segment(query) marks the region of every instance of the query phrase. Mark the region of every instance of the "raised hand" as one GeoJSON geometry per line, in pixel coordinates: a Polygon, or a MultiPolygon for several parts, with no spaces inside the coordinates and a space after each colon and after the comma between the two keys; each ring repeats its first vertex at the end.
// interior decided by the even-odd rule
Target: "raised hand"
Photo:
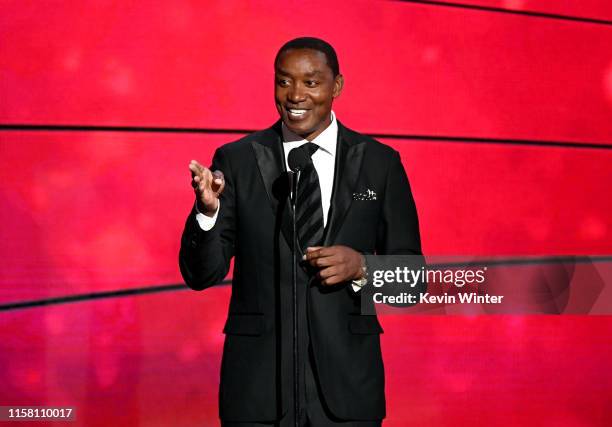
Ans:
{"type": "Polygon", "coordinates": [[[198,210],[202,213],[210,217],[214,216],[219,204],[219,195],[223,192],[225,185],[224,174],[219,170],[212,172],[195,160],[192,160],[189,165],[192,177],[192,186],[195,192],[198,205],[198,210]]]}

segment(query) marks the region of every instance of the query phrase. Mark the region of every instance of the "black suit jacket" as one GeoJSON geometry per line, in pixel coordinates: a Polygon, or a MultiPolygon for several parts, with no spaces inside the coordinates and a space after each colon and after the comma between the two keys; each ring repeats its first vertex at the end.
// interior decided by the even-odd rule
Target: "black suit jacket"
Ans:
{"type": "MultiPolygon", "coordinates": [[[[292,402],[287,393],[291,390],[290,347],[292,318],[291,303],[291,219],[282,142],[281,121],[274,126],[220,147],[215,153],[211,169],[224,171],[226,184],[216,225],[208,232],[201,230],[195,218],[195,208],[188,216],[182,238],[179,260],[183,278],[191,289],[202,290],[221,281],[228,272],[231,258],[235,258],[230,305],[224,331],[226,335],[221,370],[219,401],[220,417],[225,420],[242,421],[269,421],[278,419],[292,402]]],[[[338,141],[332,198],[323,245],[344,245],[366,254],[421,254],[417,213],[407,178],[398,153],[391,148],[371,138],[348,129],[338,122],[338,141]],[[377,192],[376,200],[356,200],[352,195],[369,190],[377,192]]],[[[328,287],[315,284],[301,269],[298,277],[300,289],[306,289],[308,324],[317,373],[325,401],[333,414],[341,419],[362,420],[382,419],[385,415],[384,376],[379,334],[383,332],[376,316],[360,316],[360,293],[353,293],[349,283],[328,287]]]]}

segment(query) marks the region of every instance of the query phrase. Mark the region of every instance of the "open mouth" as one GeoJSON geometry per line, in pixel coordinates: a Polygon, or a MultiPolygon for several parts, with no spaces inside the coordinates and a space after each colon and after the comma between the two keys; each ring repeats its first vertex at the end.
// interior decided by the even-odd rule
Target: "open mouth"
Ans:
{"type": "Polygon", "coordinates": [[[309,110],[303,109],[286,108],[287,114],[289,118],[294,119],[299,119],[304,118],[308,111],[309,110]]]}

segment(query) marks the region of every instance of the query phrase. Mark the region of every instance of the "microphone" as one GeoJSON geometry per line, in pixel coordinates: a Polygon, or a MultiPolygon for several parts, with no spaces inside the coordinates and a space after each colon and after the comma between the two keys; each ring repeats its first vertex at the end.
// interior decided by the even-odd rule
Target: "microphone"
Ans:
{"type": "Polygon", "coordinates": [[[295,427],[299,427],[298,420],[298,416],[300,412],[299,393],[298,334],[298,312],[297,289],[297,256],[301,249],[298,249],[298,242],[296,224],[296,214],[297,192],[300,174],[311,162],[312,160],[307,151],[298,147],[291,150],[288,156],[288,165],[291,170],[288,174],[292,196],[291,199],[292,210],[291,214],[292,218],[293,253],[292,262],[292,288],[293,310],[293,374],[294,396],[294,417],[295,427]]]}
{"type": "Polygon", "coordinates": [[[297,194],[297,189],[301,170],[302,171],[313,161],[306,151],[298,147],[291,150],[288,156],[288,165],[291,170],[288,174],[291,191],[291,203],[295,213],[297,194]]]}

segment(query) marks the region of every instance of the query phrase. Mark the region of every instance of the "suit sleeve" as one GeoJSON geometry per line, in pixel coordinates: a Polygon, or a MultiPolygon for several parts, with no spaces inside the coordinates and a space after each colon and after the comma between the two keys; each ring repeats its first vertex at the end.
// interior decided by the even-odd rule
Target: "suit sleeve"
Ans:
{"type": "Polygon", "coordinates": [[[421,248],[418,217],[414,200],[405,171],[398,153],[394,151],[386,182],[385,193],[382,208],[382,217],[377,232],[377,239],[376,252],[380,255],[422,255],[421,248]]]}
{"type": "MultiPolygon", "coordinates": [[[[411,190],[409,182],[398,152],[393,151],[393,157],[391,161],[386,182],[384,198],[382,206],[382,215],[377,232],[376,255],[408,255],[408,257],[402,257],[409,268],[417,270],[425,265],[424,259],[422,255],[418,217],[414,199],[411,190]]],[[[419,282],[412,287],[398,284],[383,288],[383,293],[387,295],[398,295],[403,292],[411,293],[417,295],[426,291],[427,285],[423,282],[419,282]]],[[[369,270],[377,269],[376,262],[377,257],[365,257],[375,265],[368,265],[369,270]]],[[[406,306],[412,304],[391,304],[395,306],[406,306]]],[[[388,264],[381,268],[390,268],[388,264]]]]}
{"type": "Polygon", "coordinates": [[[230,265],[230,261],[234,254],[235,232],[235,184],[230,165],[221,149],[216,150],[210,170],[220,170],[224,173],[225,183],[224,191],[220,196],[220,206],[216,223],[210,230],[204,231],[197,222],[196,216],[197,212],[194,205],[187,219],[181,240],[181,246],[179,256],[179,265],[182,276],[187,286],[195,290],[202,290],[218,283],[227,275],[230,265]]]}

